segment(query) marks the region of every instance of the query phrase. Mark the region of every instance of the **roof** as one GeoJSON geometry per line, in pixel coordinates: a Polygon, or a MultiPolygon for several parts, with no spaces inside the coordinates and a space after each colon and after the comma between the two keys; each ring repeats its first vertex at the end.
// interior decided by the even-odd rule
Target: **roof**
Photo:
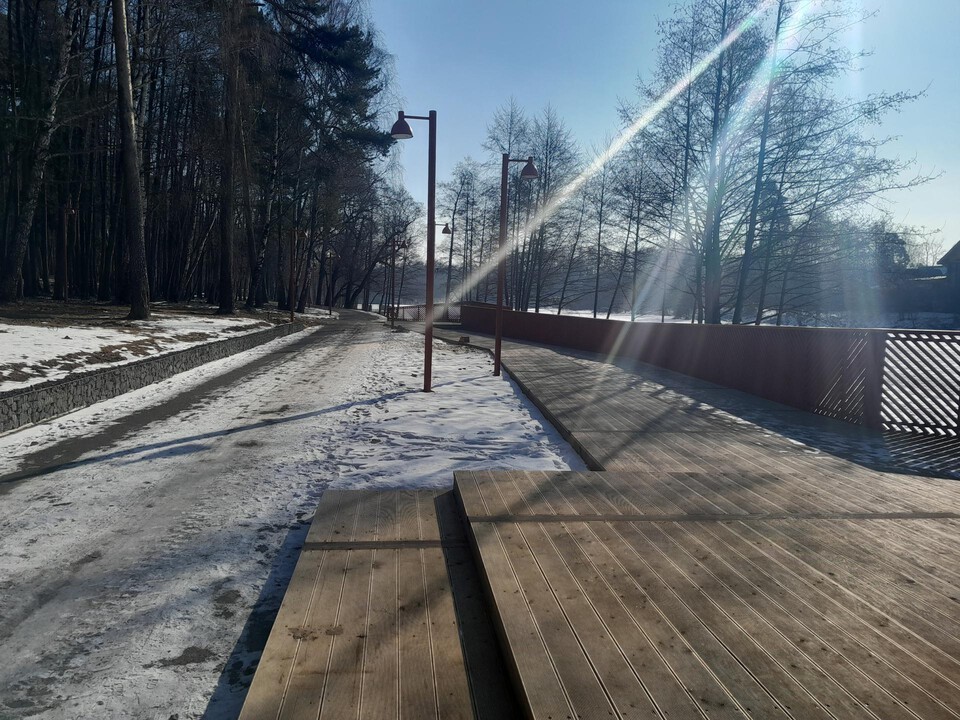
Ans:
{"type": "Polygon", "coordinates": [[[938,265],[945,265],[953,263],[960,262],[960,242],[958,242],[939,260],[938,265]]]}

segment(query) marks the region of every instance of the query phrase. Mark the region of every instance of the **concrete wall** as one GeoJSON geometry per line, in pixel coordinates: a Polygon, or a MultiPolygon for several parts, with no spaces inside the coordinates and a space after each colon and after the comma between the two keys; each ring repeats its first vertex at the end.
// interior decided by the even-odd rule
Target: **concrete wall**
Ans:
{"type": "Polygon", "coordinates": [[[45,382],[18,389],[0,393],[0,432],[6,432],[27,424],[39,422],[160,381],[203,364],[230,356],[303,329],[302,323],[281,325],[236,337],[208,343],[116,366],[73,374],[65,379],[45,382]]]}

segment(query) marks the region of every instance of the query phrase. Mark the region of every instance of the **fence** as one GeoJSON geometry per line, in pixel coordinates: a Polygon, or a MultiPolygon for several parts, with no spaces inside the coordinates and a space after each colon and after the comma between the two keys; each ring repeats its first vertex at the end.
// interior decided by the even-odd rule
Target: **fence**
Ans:
{"type": "MultiPolygon", "coordinates": [[[[442,305],[438,303],[434,307],[434,322],[461,322],[461,306],[457,304],[442,305]]],[[[426,318],[426,306],[422,304],[421,305],[399,306],[396,320],[419,322],[425,322],[426,318]]]]}
{"type": "MultiPolygon", "coordinates": [[[[960,435],[960,332],[949,332],[719,325],[639,323],[555,315],[504,311],[504,336],[512,338],[632,358],[804,410],[874,428],[954,436],[960,435]]],[[[462,324],[466,330],[493,334],[496,310],[493,305],[463,304],[462,324]]]]}

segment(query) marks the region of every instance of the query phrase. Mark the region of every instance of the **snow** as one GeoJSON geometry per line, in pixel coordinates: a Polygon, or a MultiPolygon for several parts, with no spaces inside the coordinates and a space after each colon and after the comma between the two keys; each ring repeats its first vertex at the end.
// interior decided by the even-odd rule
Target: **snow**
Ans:
{"type": "Polygon", "coordinates": [[[148,356],[182,349],[193,345],[243,334],[268,327],[268,323],[254,318],[229,316],[156,314],[153,319],[146,321],[115,321],[103,325],[17,324],[0,321],[0,392],[21,388],[44,381],[61,379],[71,373],[129,362],[148,356]]]}
{"type": "Polygon", "coordinates": [[[0,437],[0,648],[0,716],[166,718],[235,718],[259,655],[263,621],[278,605],[316,503],[326,487],[449,487],[455,468],[583,469],[583,463],[509,379],[492,377],[492,362],[484,352],[437,343],[434,353],[434,393],[422,394],[422,337],[369,322],[335,335],[327,328],[313,329],[318,342],[302,348],[303,333],[282,339],[52,421],[0,437]],[[48,471],[11,484],[8,477],[30,465],[30,454],[101,436],[105,443],[48,471]],[[216,387],[219,378],[252,362],[260,363],[239,380],[216,387]]]}

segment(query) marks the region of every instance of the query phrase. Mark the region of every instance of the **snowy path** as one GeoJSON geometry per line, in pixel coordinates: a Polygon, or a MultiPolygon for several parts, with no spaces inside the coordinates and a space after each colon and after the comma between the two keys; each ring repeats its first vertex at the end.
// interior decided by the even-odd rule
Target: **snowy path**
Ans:
{"type": "Polygon", "coordinates": [[[235,716],[316,503],[325,486],[448,486],[454,468],[583,468],[578,458],[510,383],[490,376],[490,358],[476,351],[438,345],[435,355],[435,393],[419,393],[422,339],[352,314],[335,324],[266,345],[45,424],[0,437],[0,695],[0,718],[222,718],[235,716]]]}

